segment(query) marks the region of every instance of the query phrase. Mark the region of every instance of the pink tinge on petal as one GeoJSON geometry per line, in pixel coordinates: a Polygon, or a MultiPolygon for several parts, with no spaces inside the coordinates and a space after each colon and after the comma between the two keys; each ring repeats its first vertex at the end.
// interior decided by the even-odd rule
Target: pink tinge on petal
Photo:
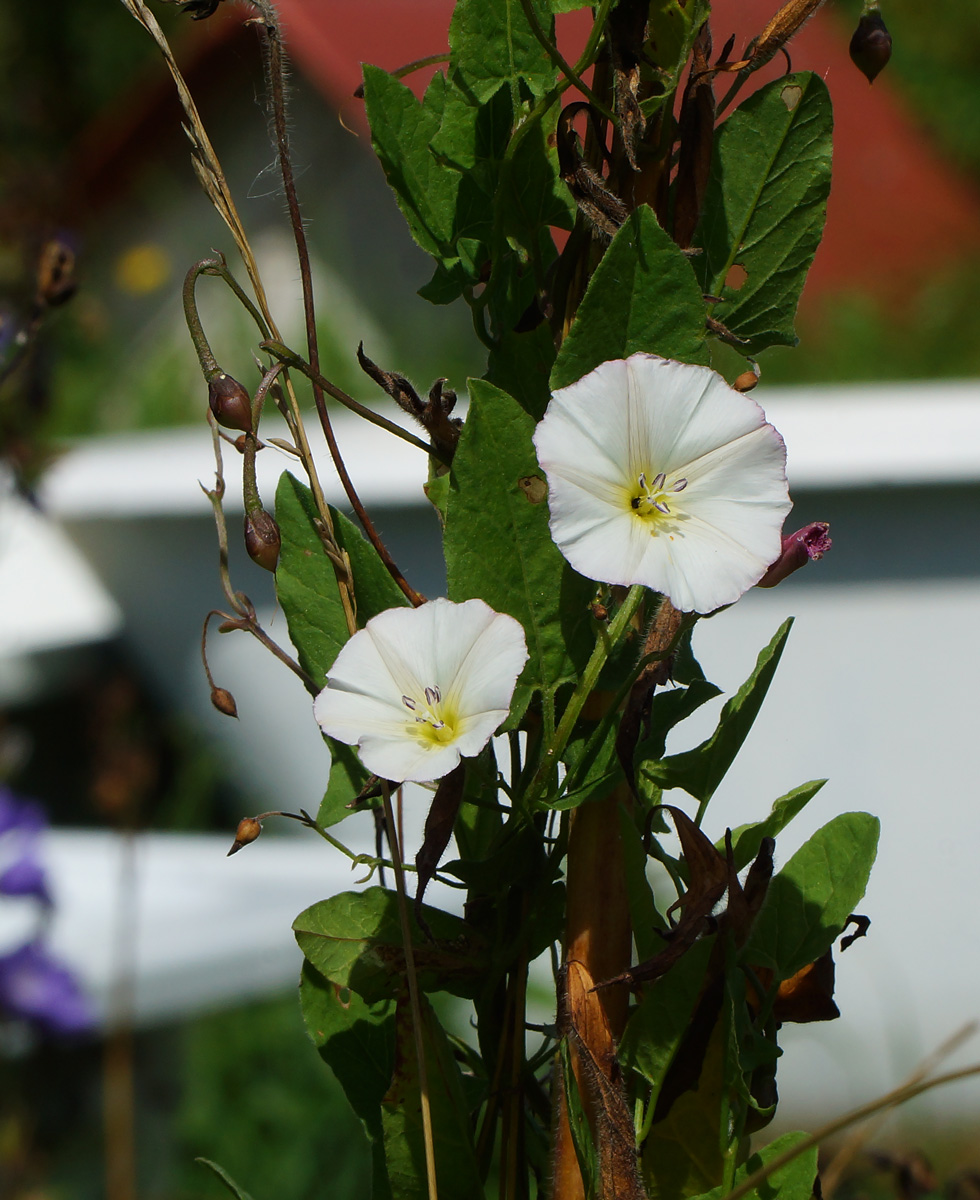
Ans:
{"type": "Polygon", "coordinates": [[[825,522],[813,522],[792,534],[783,538],[780,556],[770,566],[757,585],[761,587],[773,587],[793,572],[812,560],[819,560],[832,547],[832,541],[829,535],[829,524],[825,522]]]}

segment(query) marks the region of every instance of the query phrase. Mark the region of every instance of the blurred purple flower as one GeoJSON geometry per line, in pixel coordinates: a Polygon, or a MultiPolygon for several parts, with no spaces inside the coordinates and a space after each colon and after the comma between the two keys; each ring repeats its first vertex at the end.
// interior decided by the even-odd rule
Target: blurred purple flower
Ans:
{"type": "Polygon", "coordinates": [[[91,1028],[94,1022],[93,1015],[73,975],[48,954],[38,942],[31,942],[0,958],[0,1013],[10,1018],[28,1021],[42,1032],[62,1036],[81,1033],[91,1028]]]}
{"type": "Polygon", "coordinates": [[[0,895],[23,897],[32,896],[46,906],[51,906],[53,902],[48,888],[46,872],[40,862],[32,853],[32,846],[21,856],[0,872],[0,895]]]}
{"type": "Polygon", "coordinates": [[[36,835],[46,828],[47,822],[42,808],[36,801],[19,799],[8,786],[0,783],[0,836],[14,830],[24,835],[36,835]]]}

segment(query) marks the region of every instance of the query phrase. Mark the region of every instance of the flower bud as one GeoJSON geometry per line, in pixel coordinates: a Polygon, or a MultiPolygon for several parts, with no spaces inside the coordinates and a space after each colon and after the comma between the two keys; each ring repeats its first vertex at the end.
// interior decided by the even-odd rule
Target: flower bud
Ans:
{"type": "Polygon", "coordinates": [[[772,587],[779,583],[790,574],[811,560],[818,560],[831,548],[832,542],[829,536],[829,524],[825,522],[814,522],[782,539],[782,550],[780,556],[770,566],[758,584],[759,587],[772,587]]]}
{"type": "Polygon", "coordinates": [[[234,697],[228,690],[218,687],[213,687],[211,693],[211,702],[216,709],[223,714],[230,717],[237,718],[237,706],[234,697]]]}
{"type": "Polygon", "coordinates": [[[246,817],[241,820],[237,828],[234,843],[226,856],[230,856],[234,854],[246,845],[256,840],[262,831],[262,827],[259,821],[253,817],[246,817]]]}
{"type": "Polygon", "coordinates": [[[891,56],[892,38],[879,12],[876,8],[861,15],[857,28],[850,42],[849,50],[852,61],[871,83],[887,64],[891,56]]]}
{"type": "Polygon", "coordinates": [[[246,514],[244,535],[246,549],[249,555],[256,564],[271,572],[276,571],[281,547],[281,538],[279,528],[272,515],[260,508],[246,514]]]}
{"type": "Polygon", "coordinates": [[[249,432],[252,426],[251,403],[248,393],[245,388],[232,377],[220,371],[209,380],[209,405],[217,423],[225,427],[249,432]]]}

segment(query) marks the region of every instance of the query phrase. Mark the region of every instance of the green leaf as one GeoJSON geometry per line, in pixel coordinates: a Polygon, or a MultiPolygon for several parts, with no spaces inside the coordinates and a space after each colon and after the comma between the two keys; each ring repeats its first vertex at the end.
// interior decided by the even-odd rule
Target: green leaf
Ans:
{"type": "Polygon", "coordinates": [[[729,1031],[727,1018],[723,1015],[716,1023],[709,1039],[696,1089],[683,1091],[673,1102],[667,1115],[653,1126],[643,1145],[642,1166],[650,1200],[681,1200],[702,1193],[722,1181],[724,1164],[722,1153],[722,1106],[727,1093],[725,1074],[728,1053],[729,1031]]]}
{"type": "Polygon", "coordinates": [[[663,1082],[687,1031],[701,992],[715,938],[711,936],[697,940],[666,974],[649,988],[627,1022],[619,1048],[619,1058],[625,1069],[632,1069],[644,1077],[651,1086],[650,1104],[655,1106],[663,1082]]]}
{"type": "Polygon", "coordinates": [[[698,33],[708,14],[709,6],[704,0],[697,0],[692,4],[687,0],[656,0],[649,8],[649,39],[651,52],[651,62],[675,77],[686,61],[698,33]]]}
{"type": "Polygon", "coordinates": [[[690,363],[707,362],[705,323],[706,309],[702,292],[688,259],[659,225],[650,207],[642,206],[634,211],[613,239],[594,274],[559,354],[552,376],[552,388],[560,388],[574,382],[605,361],[643,351],[690,363]]]}
{"type": "Polygon", "coordinates": [[[384,1157],[382,1137],[381,1103],[389,1088],[395,1065],[395,1018],[389,1001],[368,1005],[354,992],[330,983],[308,962],[304,962],[300,984],[300,1004],[307,1030],[320,1056],[333,1072],[372,1144],[373,1172],[372,1200],[389,1200],[391,1194],[384,1157]]]}
{"type": "MultiPolygon", "coordinates": [[[[361,892],[345,892],[314,904],[298,916],[292,926],[302,953],[329,982],[353,990],[369,1004],[396,995],[405,969],[396,893],[376,886],[361,892]]],[[[469,999],[479,990],[486,967],[485,954],[471,928],[462,919],[424,905],[423,914],[435,940],[428,940],[411,917],[412,939],[420,987],[425,991],[444,990],[469,999]]]]}
{"type": "Polygon", "coordinates": [[[445,102],[446,80],[440,72],[435,73],[421,104],[409,88],[380,68],[364,65],[364,98],[374,149],[414,238],[423,250],[440,259],[453,258],[451,245],[460,175],[440,161],[429,146],[439,130],[445,102]]]}
{"type": "Polygon", "coordinates": [[[581,722],[575,736],[569,740],[562,758],[567,768],[562,793],[557,801],[550,806],[561,812],[607,796],[624,775],[616,750],[620,713],[611,710],[598,722],[581,722]]]}
{"type": "Polygon", "coordinates": [[[590,1197],[598,1195],[599,1167],[598,1150],[594,1143],[592,1133],[577,1082],[568,1039],[560,1043],[561,1082],[565,1104],[565,1111],[581,1175],[586,1184],[585,1194],[590,1197]]]}
{"type": "Polygon", "coordinates": [[[352,747],[325,736],[331,755],[331,765],[328,785],[317,813],[317,822],[324,829],[339,823],[352,814],[349,806],[365,785],[370,775],[352,747]]]}
{"type": "Polygon", "coordinates": [[[657,932],[666,929],[666,922],[657,909],[653,891],[646,874],[648,856],[633,815],[620,805],[618,811],[623,852],[624,869],[630,916],[639,962],[647,961],[663,948],[663,942],[657,932]]]}
{"type": "MultiPolygon", "coordinates": [[[[486,102],[505,83],[517,96],[521,79],[534,96],[542,96],[556,82],[556,70],[547,53],[532,31],[519,0],[458,0],[450,24],[451,69],[461,85],[479,102],[486,102]]],[[[544,0],[531,0],[539,24],[549,37],[553,37],[553,21],[544,0]]]]}
{"type": "MultiPolygon", "coordinates": [[[[276,517],[282,536],[282,550],[276,576],[277,595],[287,620],[290,637],[303,667],[317,683],[323,681],[339,650],[348,639],[348,629],[332,564],[325,553],[315,525],[317,515],[311,492],[287,472],[280,477],[276,495],[276,517]]],[[[409,603],[369,543],[346,517],[331,507],[336,540],[350,558],[359,626],[381,611],[409,603]]]]}
{"type": "Polygon", "coordinates": [[[657,693],[651,702],[650,735],[639,742],[634,756],[636,764],[663,758],[666,740],[670,731],[708,701],[721,694],[721,689],[707,681],[694,679],[687,688],[677,687],[657,693]]]}
{"type": "Polygon", "coordinates": [[[788,618],[760,654],[753,672],[736,694],[723,707],[717,727],[711,737],[694,749],[656,761],[643,763],[644,774],[664,789],[681,788],[699,801],[702,806],[706,805],[724,777],[749,733],[770,685],[793,622],[793,618],[788,618]]]}
{"type": "Polygon", "coordinates": [[[489,354],[487,378],[490,383],[510,394],[536,422],[542,418],[550,398],[550,374],[555,361],[554,341],[548,322],[543,322],[529,332],[517,333],[508,330],[502,334],[496,348],[489,354]]]}
{"type": "MultiPolygon", "coordinates": [[[[421,1038],[426,1069],[427,1092],[434,1134],[434,1153],[438,1194],[446,1200],[480,1200],[484,1194],[472,1138],[469,1109],[452,1046],[425,997],[420,997],[421,1038]]],[[[406,990],[399,996],[396,1021],[396,1063],[391,1085],[382,1103],[382,1120],[386,1163],[393,1195],[398,1200],[427,1200],[429,1193],[427,1185],[419,1071],[412,1015],[406,990]]]]}
{"type": "MultiPolygon", "coordinates": [[[[748,1193],[747,1200],[809,1200],[812,1195],[817,1174],[818,1147],[813,1145],[793,1158],[784,1166],[773,1172],[759,1188],[748,1193]]],[[[800,1145],[810,1137],[804,1132],[788,1132],[750,1156],[747,1160],[735,1173],[734,1183],[736,1187],[751,1175],[794,1147],[800,1145]]],[[[719,1186],[701,1195],[697,1200],[721,1200],[725,1189],[719,1186]]]]}
{"type": "Polygon", "coordinates": [[[861,811],[840,815],[816,832],[792,857],[772,880],[746,949],[747,961],[774,969],[777,982],[790,977],[826,952],[842,931],[849,916],[863,897],[876,855],[880,824],[877,818],[861,811]]]}
{"type": "MultiPolygon", "coordinates": [[[[763,821],[744,825],[734,830],[732,837],[735,868],[739,872],[756,858],[763,839],[767,837],[775,838],[822,788],[827,780],[815,780],[802,785],[774,801],[770,813],[763,821]]],[[[716,845],[724,853],[724,838],[716,845]]]]}
{"type": "Polygon", "coordinates": [[[822,235],[831,180],[832,107],[826,87],[818,76],[805,72],[782,77],[749,96],[721,126],[715,137],[712,170],[696,244],[704,249],[696,265],[705,291],[722,298],[712,315],[746,343],[738,350],[750,356],[771,345],[796,345],[794,317],[806,276],[822,235]]]}
{"type": "Polygon", "coordinates": [[[194,1161],[201,1164],[211,1171],[224,1185],[229,1192],[240,1200],[252,1200],[251,1196],[239,1186],[221,1166],[214,1162],[202,1157],[197,1157],[194,1161]]]}
{"type": "Polygon", "coordinates": [[[471,380],[469,413],[454,457],[444,539],[449,597],[457,602],[479,596],[496,611],[510,614],[524,626],[530,656],[520,683],[547,690],[576,675],[586,662],[594,644],[587,607],[596,585],[571,571],[550,536],[543,473],[537,463],[531,439],[535,423],[513,397],[483,380],[471,380]]]}

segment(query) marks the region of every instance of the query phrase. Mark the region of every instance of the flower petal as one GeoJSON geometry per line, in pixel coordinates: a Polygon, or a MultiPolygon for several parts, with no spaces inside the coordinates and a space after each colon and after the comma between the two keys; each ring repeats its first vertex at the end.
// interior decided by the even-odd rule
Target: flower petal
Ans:
{"type": "Polygon", "coordinates": [[[790,506],[785,476],[785,446],[754,400],[735,391],[711,370],[636,353],[628,359],[605,363],[577,382],[555,392],[534,438],[540,464],[548,477],[551,534],[571,566],[588,577],[615,584],[641,584],[664,593],[681,610],[707,612],[733,601],[758,580],[779,552],[781,527],[790,506]],[[655,488],[667,487],[658,500],[655,488]]]}
{"type": "Polygon", "coordinates": [[[507,714],[516,680],[528,656],[522,627],[513,618],[495,612],[479,598],[459,604],[440,598],[416,608],[390,609],[373,618],[343,646],[328,675],[327,684],[314,702],[314,714],[325,734],[358,747],[361,760],[373,773],[397,781],[426,781],[440,778],[456,766],[461,755],[477,755],[507,714]],[[425,737],[425,720],[443,732],[437,737],[425,737]]]}

